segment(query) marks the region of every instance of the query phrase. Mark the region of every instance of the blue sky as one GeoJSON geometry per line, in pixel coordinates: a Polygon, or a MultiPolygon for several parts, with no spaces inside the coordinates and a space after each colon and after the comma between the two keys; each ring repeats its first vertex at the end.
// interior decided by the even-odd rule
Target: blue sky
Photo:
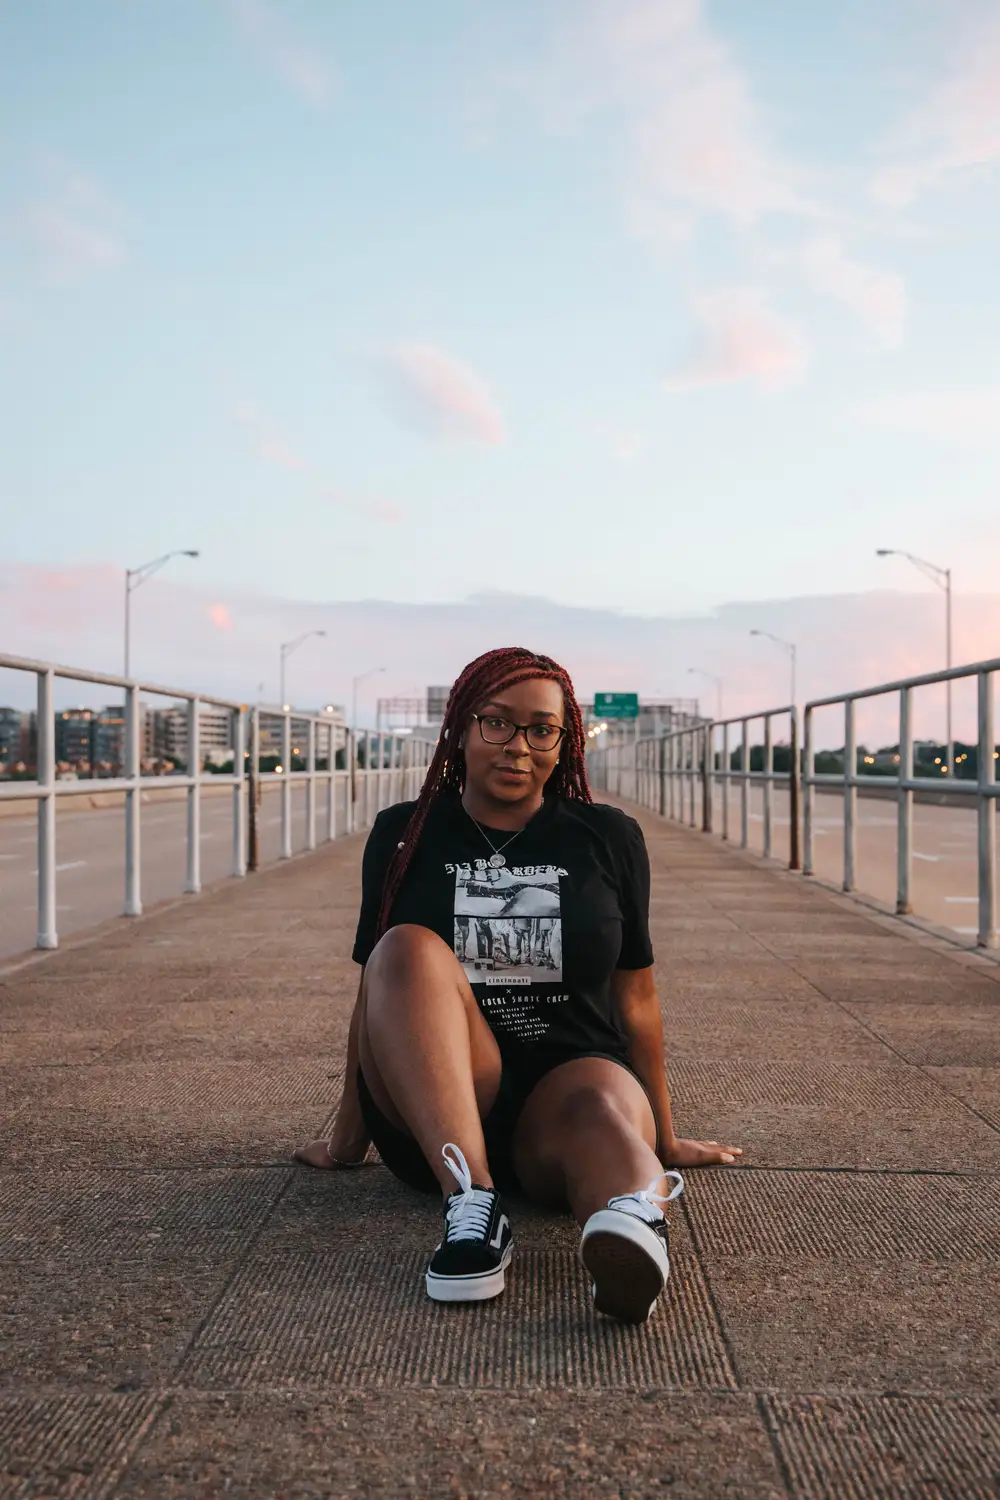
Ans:
{"type": "Polygon", "coordinates": [[[233,599],[452,601],[493,589],[660,615],[707,610],[723,602],[928,585],[901,561],[875,562],[876,545],[902,547],[954,566],[959,589],[995,588],[1000,467],[1000,195],[1000,11],[966,0],[755,6],[687,0],[375,0],[100,0],[0,3],[0,473],[4,559],[16,566],[125,568],[173,547],[201,548],[199,561],[174,563],[217,600],[220,630],[233,599]]]}

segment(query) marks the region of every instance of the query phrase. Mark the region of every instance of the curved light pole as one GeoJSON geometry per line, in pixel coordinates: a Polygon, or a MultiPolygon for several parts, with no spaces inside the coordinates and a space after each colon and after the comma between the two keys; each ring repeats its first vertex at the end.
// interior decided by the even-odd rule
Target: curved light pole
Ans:
{"type": "Polygon", "coordinates": [[[717,708],[718,718],[721,722],[723,715],[723,679],[719,676],[699,668],[691,667],[687,669],[688,674],[700,675],[715,683],[717,695],[717,708]]]}
{"type": "Polygon", "coordinates": [[[326,637],[326,629],[314,629],[305,632],[290,642],[282,643],[280,647],[280,665],[279,682],[280,704],[283,710],[287,707],[285,692],[286,666],[287,657],[307,640],[312,637],[326,637]]]}
{"type": "MultiPolygon", "coordinates": [[[[944,568],[900,549],[879,549],[875,551],[878,557],[901,556],[908,560],[944,591],[946,603],[946,666],[949,670],[952,665],[952,573],[950,568],[944,568]]],[[[954,776],[954,747],[952,729],[952,684],[950,680],[946,684],[946,728],[947,746],[946,761],[948,776],[954,776]]]]}
{"type": "Polygon", "coordinates": [[[796,671],[797,649],[796,644],[764,630],[756,629],[750,629],[750,635],[768,638],[772,641],[788,651],[790,659],[790,675],[791,705],[794,709],[796,705],[796,671]]]}
{"type": "Polygon", "coordinates": [[[198,558],[200,554],[198,550],[178,549],[169,552],[135,569],[126,569],[124,636],[124,676],[127,680],[130,676],[130,604],[132,592],[157,572],[172,558],[182,556],[193,558],[198,558]]]}

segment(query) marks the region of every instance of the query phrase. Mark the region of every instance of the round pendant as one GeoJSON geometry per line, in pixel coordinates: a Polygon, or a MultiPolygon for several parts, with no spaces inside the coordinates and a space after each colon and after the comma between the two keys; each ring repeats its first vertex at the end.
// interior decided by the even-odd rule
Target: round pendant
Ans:
{"type": "Polygon", "coordinates": [[[499,853],[494,853],[489,860],[490,867],[498,869],[506,865],[506,861],[504,855],[499,853]]]}

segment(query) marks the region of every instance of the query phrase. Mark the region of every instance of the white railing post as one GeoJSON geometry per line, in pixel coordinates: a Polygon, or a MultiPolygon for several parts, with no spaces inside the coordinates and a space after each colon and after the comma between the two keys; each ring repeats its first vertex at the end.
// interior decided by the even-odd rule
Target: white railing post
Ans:
{"type": "Polygon", "coordinates": [[[36,944],[39,949],[55,949],[58,945],[56,922],[56,834],[54,675],[50,668],[37,674],[36,752],[38,789],[37,816],[37,929],[36,944]]]}
{"type": "Polygon", "coordinates": [[[255,872],[259,867],[261,835],[261,817],[263,806],[263,782],[260,770],[261,748],[261,718],[259,705],[255,705],[251,711],[249,740],[251,773],[249,788],[249,797],[253,799],[252,818],[248,835],[248,869],[255,872]]]}
{"type": "Polygon", "coordinates": [[[722,801],[721,836],[724,841],[729,841],[729,817],[730,773],[729,726],[726,722],[722,727],[722,739],[720,757],[720,768],[723,772],[722,787],[722,801]]]}
{"type": "Polygon", "coordinates": [[[741,800],[740,809],[741,831],[741,848],[746,849],[749,844],[749,793],[750,789],[749,776],[749,727],[748,720],[744,718],[742,722],[741,753],[741,800]]]}
{"type": "Polygon", "coordinates": [[[686,750],[687,784],[689,806],[688,819],[689,826],[694,829],[697,825],[696,814],[696,785],[697,775],[696,758],[697,754],[696,735],[695,730],[689,730],[685,735],[686,750]]]}
{"type": "Polygon", "coordinates": [[[233,822],[232,871],[234,878],[244,878],[247,870],[246,831],[247,808],[246,799],[247,777],[246,754],[246,726],[245,709],[232,710],[233,773],[236,778],[233,789],[233,822]]]}
{"type": "Polygon", "coordinates": [[[282,780],[280,786],[281,808],[281,842],[280,859],[289,859],[292,854],[291,762],[292,756],[291,711],[283,708],[282,715],[282,780]]]}
{"type": "Polygon", "coordinates": [[[353,834],[355,830],[356,762],[356,747],[353,728],[347,728],[345,732],[345,766],[347,773],[347,780],[345,796],[345,821],[344,826],[346,834],[353,834]]]}
{"type": "Polygon", "coordinates": [[[854,784],[857,766],[855,702],[849,698],[845,703],[844,792],[843,821],[844,825],[844,850],[843,891],[852,892],[855,886],[855,844],[857,797],[857,788],[854,784]]]}
{"type": "Polygon", "coordinates": [[[124,915],[128,917],[140,916],[142,912],[141,893],[141,760],[139,688],[133,683],[126,688],[125,720],[124,767],[125,777],[131,783],[125,793],[125,886],[124,915]]]}
{"type": "Polygon", "coordinates": [[[330,723],[327,727],[327,774],[326,841],[333,841],[336,836],[336,816],[335,807],[336,785],[336,755],[334,726],[330,723]]]}
{"type": "Polygon", "coordinates": [[[897,795],[897,915],[911,914],[913,801],[913,790],[901,784],[913,780],[912,691],[909,687],[900,690],[899,723],[899,748],[898,775],[900,783],[897,795]]]}
{"type": "Polygon", "coordinates": [[[192,781],[187,794],[187,862],[185,886],[185,893],[196,894],[201,890],[200,869],[200,792],[201,770],[200,735],[200,700],[196,697],[190,700],[188,706],[187,763],[188,774],[192,781]]]}
{"type": "Polygon", "coordinates": [[[310,717],[307,724],[307,772],[306,795],[306,846],[309,851],[314,850],[316,845],[316,750],[315,721],[310,717]]]}
{"type": "Polygon", "coordinates": [[[803,825],[803,854],[802,869],[805,876],[813,875],[813,826],[815,789],[813,784],[814,764],[813,739],[813,710],[809,707],[805,707],[803,721],[802,809],[803,825]]]}
{"type": "Polygon", "coordinates": [[[771,716],[767,713],[764,720],[764,758],[763,769],[765,778],[763,782],[763,856],[770,859],[772,851],[772,781],[774,762],[772,726],[771,716]]]}
{"type": "Polygon", "coordinates": [[[994,744],[995,734],[994,728],[995,693],[993,673],[988,670],[977,673],[978,699],[978,781],[977,810],[978,832],[978,923],[977,946],[994,949],[997,945],[997,899],[996,882],[998,801],[991,793],[997,779],[994,744]]]}

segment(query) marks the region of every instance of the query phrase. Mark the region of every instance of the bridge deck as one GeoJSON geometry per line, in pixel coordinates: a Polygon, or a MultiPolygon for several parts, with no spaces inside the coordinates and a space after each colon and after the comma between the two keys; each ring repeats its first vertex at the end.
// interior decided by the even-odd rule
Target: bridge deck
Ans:
{"type": "Polygon", "coordinates": [[[320,1130],[333,1104],[356,973],[347,956],[358,894],[359,840],[346,841],[27,965],[0,979],[0,1258],[0,1495],[36,1496],[649,1495],[720,1497],[994,1496],[1000,1463],[997,1369],[1000,1362],[1000,972],[681,829],[646,820],[654,871],[653,914],[678,1122],[685,1131],[744,1143],[746,1166],[693,1174],[673,1220],[674,1272],[665,1304],[645,1330],[626,1329],[594,1320],[570,1222],[516,1206],[517,1258],[506,1296],[480,1308],[443,1309],[424,1300],[421,1271],[439,1225],[437,1208],[396,1184],[380,1166],[334,1177],[289,1165],[290,1146],[320,1130]]]}

